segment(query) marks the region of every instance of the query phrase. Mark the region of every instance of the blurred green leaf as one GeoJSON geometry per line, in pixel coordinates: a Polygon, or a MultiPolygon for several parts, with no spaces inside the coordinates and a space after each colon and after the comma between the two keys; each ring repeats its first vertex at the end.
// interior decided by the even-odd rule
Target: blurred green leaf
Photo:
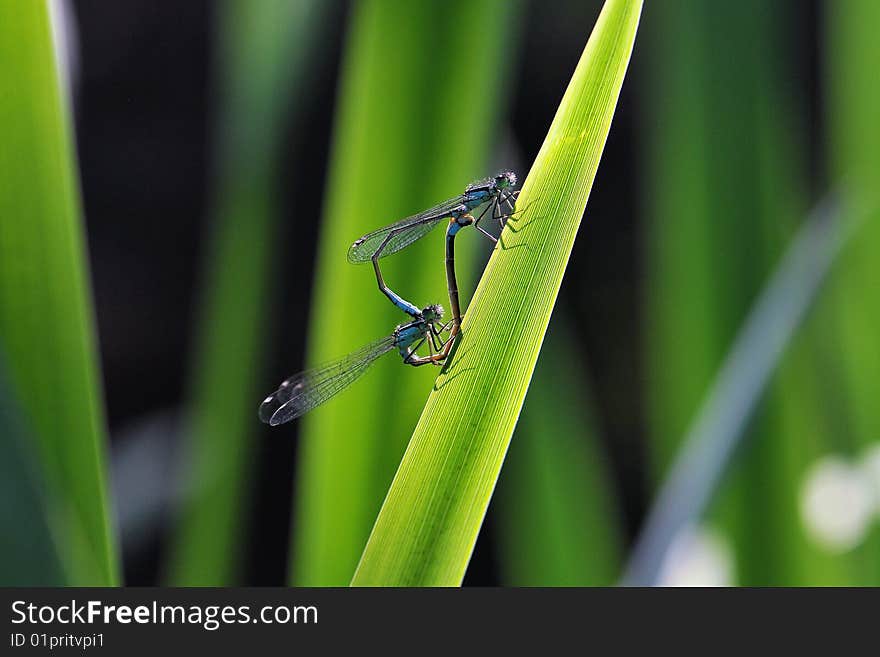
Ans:
{"type": "Polygon", "coordinates": [[[510,586],[592,586],[613,584],[619,573],[621,538],[618,524],[619,510],[616,505],[591,408],[589,388],[580,370],[575,337],[564,323],[567,317],[554,317],[550,326],[504,466],[497,493],[499,552],[503,583],[510,586]]]}
{"type": "Polygon", "coordinates": [[[112,585],[118,582],[118,562],[108,520],[105,474],[105,425],[86,256],[80,217],[80,202],[68,100],[59,85],[47,2],[1,2],[0,7],[0,76],[7,91],[0,95],[0,321],[0,345],[6,353],[10,388],[22,405],[25,421],[32,429],[36,452],[46,484],[65,502],[63,525],[82,539],[62,542],[67,566],[67,583],[79,585],[112,585]]]}
{"type": "MultiPolygon", "coordinates": [[[[310,363],[330,360],[392,331],[395,325],[408,319],[379,294],[370,265],[352,266],[346,262],[346,249],[358,236],[461,192],[469,181],[485,176],[493,139],[499,136],[497,117],[510,58],[511,27],[520,3],[451,1],[400,3],[371,0],[354,4],[344,55],[328,187],[317,270],[309,355],[310,363]],[[472,37],[469,26],[487,26],[472,37]]],[[[302,423],[299,475],[292,541],[291,581],[299,585],[343,585],[349,582],[383,498],[437,370],[401,366],[399,359],[388,357],[374,366],[366,379],[307,416],[302,423]]],[[[443,301],[446,295],[440,228],[436,233],[411,246],[403,254],[383,260],[383,275],[393,289],[420,306],[443,301]]],[[[483,246],[477,232],[459,240],[462,280],[472,279],[475,250],[483,246]]]]}
{"type": "Polygon", "coordinates": [[[517,205],[523,210],[508,225],[491,258],[464,319],[462,335],[451,360],[437,380],[381,510],[353,580],[353,585],[459,585],[466,569],[522,405],[600,159],[633,46],[641,8],[638,0],[607,0],[540,151],[522,189],[517,205]]]}
{"type": "MultiPolygon", "coordinates": [[[[840,209],[839,198],[830,198],[819,205],[802,226],[748,315],[693,420],[674,464],[664,482],[633,551],[624,579],[627,585],[641,586],[662,584],[663,564],[678,536],[698,526],[707,507],[728,470],[734,453],[749,435],[747,429],[768,384],[810,309],[833,262],[859,223],[840,209]]],[[[794,571],[805,546],[792,545],[792,550],[781,555],[789,571],[794,571]]],[[[755,438],[767,441],[780,441],[779,432],[755,438]]],[[[818,568],[809,575],[816,578],[825,572],[818,568]]],[[[796,473],[786,481],[795,484],[800,480],[796,473]]],[[[788,472],[780,469],[779,476],[784,477],[788,472]]],[[[796,508],[797,498],[788,504],[796,508]]],[[[794,486],[792,498],[800,491],[794,486]]],[[[773,463],[786,463],[778,457],[773,463]]],[[[796,521],[790,523],[797,532],[796,521]]]]}
{"type": "MultiPolygon", "coordinates": [[[[781,6],[753,1],[711,5],[694,1],[657,5],[651,20],[651,95],[645,122],[649,138],[649,169],[646,213],[650,220],[647,331],[649,423],[658,479],[666,469],[740,325],[810,201],[805,191],[804,130],[796,108],[807,102],[791,83],[790,63],[777,53],[790,51],[792,26],[781,6]]],[[[801,524],[799,498],[804,470],[831,442],[819,373],[823,345],[812,326],[794,336],[749,430],[749,445],[740,455],[711,515],[734,543],[739,583],[764,585],[838,582],[839,568],[811,546],[801,524]]]]}
{"type": "Polygon", "coordinates": [[[47,499],[44,480],[31,438],[27,435],[16,404],[6,379],[5,358],[0,358],[0,523],[3,527],[15,529],[4,532],[4,539],[0,545],[0,583],[4,586],[58,586],[66,584],[68,579],[63,569],[58,548],[50,526],[51,519],[55,517],[47,499]]]}
{"type": "Polygon", "coordinates": [[[227,585],[240,583],[239,569],[248,521],[244,513],[249,499],[256,435],[260,427],[255,412],[266,385],[260,367],[268,340],[265,319],[269,313],[270,281],[274,273],[280,185],[279,172],[285,129],[296,105],[306,100],[299,93],[306,70],[307,57],[326,4],[315,0],[250,2],[246,0],[228,0],[218,4],[218,57],[220,113],[214,133],[218,147],[214,208],[216,227],[209,237],[203,308],[195,342],[196,352],[191,392],[192,410],[189,463],[184,484],[187,495],[171,555],[169,581],[176,585],[227,585]]]}
{"type": "MultiPolygon", "coordinates": [[[[858,213],[867,217],[864,227],[842,255],[842,265],[833,281],[827,311],[836,323],[826,338],[836,357],[837,368],[827,373],[835,378],[825,388],[829,398],[839,403],[844,420],[837,430],[846,444],[841,449],[854,454],[880,441],[880,379],[877,375],[880,359],[880,296],[876,287],[880,278],[880,118],[880,86],[877,72],[880,59],[880,42],[877,38],[877,27],[880,23],[880,4],[872,0],[853,0],[846,2],[826,2],[827,44],[823,51],[827,55],[828,113],[832,175],[846,186],[848,193],[847,203],[858,213]]],[[[880,586],[880,527],[877,523],[868,541],[855,553],[863,572],[857,584],[880,586]]]]}

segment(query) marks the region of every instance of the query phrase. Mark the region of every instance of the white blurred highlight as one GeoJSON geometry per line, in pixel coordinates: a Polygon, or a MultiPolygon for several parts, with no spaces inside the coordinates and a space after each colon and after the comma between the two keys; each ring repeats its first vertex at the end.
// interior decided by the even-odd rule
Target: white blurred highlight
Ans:
{"type": "Polygon", "coordinates": [[[870,484],[873,494],[874,513],[876,514],[878,522],[880,519],[880,443],[877,443],[866,450],[862,458],[861,467],[864,475],[870,484]]]}
{"type": "Polygon", "coordinates": [[[658,585],[677,587],[720,587],[733,585],[734,559],[732,551],[726,539],[718,533],[706,527],[686,527],[675,536],[664,559],[659,576],[658,585]]]}
{"type": "Polygon", "coordinates": [[[836,456],[826,456],[816,462],[805,477],[800,496],[802,520],[807,531],[815,542],[832,552],[845,552],[858,546],[864,538],[876,506],[875,493],[870,479],[866,476],[865,469],[836,456]]]}

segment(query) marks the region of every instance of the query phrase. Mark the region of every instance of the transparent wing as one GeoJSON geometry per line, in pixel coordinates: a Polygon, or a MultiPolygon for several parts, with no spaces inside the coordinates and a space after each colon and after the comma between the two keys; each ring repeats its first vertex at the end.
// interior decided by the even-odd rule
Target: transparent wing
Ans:
{"type": "Polygon", "coordinates": [[[482,179],[476,180],[467,185],[465,194],[475,189],[484,189],[492,185],[495,181],[494,177],[487,177],[482,179]]]}
{"type": "Polygon", "coordinates": [[[457,210],[462,203],[464,197],[460,196],[444,202],[420,213],[411,216],[367,234],[354,242],[348,252],[348,260],[352,263],[368,262],[378,250],[387,237],[393,233],[379,257],[386,257],[407,247],[431,231],[441,219],[449,217],[453,211],[457,210]]]}
{"type": "Polygon", "coordinates": [[[348,355],[313,369],[299,373],[282,382],[278,389],[264,400],[259,409],[260,420],[274,427],[299,417],[331,398],[362,376],[372,363],[379,357],[393,349],[395,339],[393,335],[373,342],[348,355]]]}

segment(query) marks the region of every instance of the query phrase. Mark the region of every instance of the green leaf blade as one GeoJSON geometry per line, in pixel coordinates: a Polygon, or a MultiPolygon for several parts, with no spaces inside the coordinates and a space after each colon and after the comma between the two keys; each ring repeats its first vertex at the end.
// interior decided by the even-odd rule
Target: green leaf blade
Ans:
{"type": "Polygon", "coordinates": [[[352,584],[357,585],[459,585],[470,557],[526,393],[606,139],[635,38],[642,2],[630,0],[607,0],[519,198],[518,207],[524,209],[507,227],[478,287],[463,323],[462,337],[449,364],[439,376],[377,520],[352,584]]]}
{"type": "Polygon", "coordinates": [[[32,430],[47,486],[66,501],[64,523],[79,538],[61,542],[66,551],[69,583],[81,585],[114,585],[119,581],[118,561],[108,515],[105,462],[106,431],[85,245],[82,230],[78,184],[69,111],[56,68],[47,2],[15,3],[0,3],[0,60],[4,87],[15,92],[0,94],[0,250],[0,345],[6,353],[10,385],[32,430]]]}

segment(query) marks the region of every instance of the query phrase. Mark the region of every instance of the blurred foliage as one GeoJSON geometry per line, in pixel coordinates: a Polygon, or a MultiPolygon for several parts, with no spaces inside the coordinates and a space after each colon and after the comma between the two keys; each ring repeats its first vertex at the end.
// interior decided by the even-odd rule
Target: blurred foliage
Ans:
{"type": "MultiPolygon", "coordinates": [[[[654,11],[652,98],[648,112],[650,168],[647,215],[650,221],[648,314],[649,420],[659,473],[664,471],[758,290],[794,229],[796,219],[804,210],[803,171],[798,168],[803,135],[792,111],[798,91],[782,83],[788,76],[784,62],[771,54],[790,37],[778,10],[756,2],[709,6],[701,2],[674,2],[654,11]]],[[[753,435],[742,464],[727,487],[722,521],[736,544],[740,582],[755,584],[795,583],[804,574],[790,557],[804,547],[798,528],[797,471],[816,448],[804,449],[805,426],[821,431],[820,409],[811,386],[809,352],[801,347],[781,368],[761,415],[752,428],[753,435]]]]}
{"type": "Polygon", "coordinates": [[[0,582],[4,586],[57,586],[66,584],[69,580],[63,569],[60,551],[49,523],[59,515],[50,508],[40,464],[36,456],[31,436],[27,435],[11,390],[6,379],[5,358],[0,358],[0,522],[4,528],[15,528],[4,532],[4,539],[0,548],[0,582]]]}
{"type": "Polygon", "coordinates": [[[442,369],[388,493],[353,580],[353,585],[459,585],[467,567],[527,390],[603,150],[631,54],[641,11],[639,0],[608,0],[603,8],[517,201],[520,213],[508,223],[489,262],[463,322],[462,331],[450,364],[442,369]]]}
{"type": "MultiPolygon", "coordinates": [[[[111,585],[118,582],[117,558],[110,530],[105,492],[105,426],[86,257],[81,226],[79,189],[71,134],[68,98],[62,92],[54,54],[47,2],[1,2],[0,7],[0,72],[6,92],[0,94],[0,323],[0,346],[6,355],[10,395],[20,401],[25,424],[32,429],[33,444],[19,446],[26,452],[32,448],[40,464],[38,476],[65,503],[56,527],[64,527],[68,536],[58,536],[68,583],[80,585],[111,585]]],[[[16,436],[3,432],[4,450],[21,454],[12,444],[16,436]]],[[[54,579],[52,561],[48,561],[45,576],[54,579]]]]}
{"type": "Polygon", "coordinates": [[[301,87],[306,71],[307,57],[323,13],[321,1],[309,0],[301,2],[226,0],[218,5],[218,80],[220,111],[214,134],[217,147],[214,210],[217,221],[210,237],[204,282],[205,294],[199,327],[191,391],[192,407],[189,465],[184,472],[186,498],[169,567],[169,583],[177,585],[228,585],[240,583],[238,568],[249,522],[244,513],[250,493],[257,421],[256,410],[265,384],[260,367],[268,340],[265,319],[268,314],[275,264],[279,188],[286,183],[278,178],[285,131],[296,104],[303,101],[301,87]]]}
{"type": "MultiPolygon", "coordinates": [[[[653,12],[652,102],[646,104],[650,170],[646,212],[650,222],[648,314],[649,416],[658,474],[663,472],[758,289],[808,205],[804,159],[806,135],[797,107],[805,107],[804,91],[792,85],[791,63],[777,54],[792,51],[791,25],[780,6],[754,2],[710,6],[697,1],[664,4],[653,12]]],[[[801,523],[800,494],[805,469],[837,443],[820,367],[828,360],[827,315],[795,336],[750,431],[750,439],[721,494],[714,516],[734,543],[738,584],[779,585],[853,583],[853,564],[827,554],[810,541],[801,523]]]]}
{"type": "MultiPolygon", "coordinates": [[[[832,175],[844,185],[848,195],[847,201],[853,212],[867,217],[857,237],[844,253],[838,275],[833,279],[830,299],[825,311],[834,328],[825,336],[832,354],[823,373],[823,394],[836,404],[836,444],[841,450],[856,455],[869,444],[877,445],[880,438],[880,298],[877,287],[880,278],[880,76],[877,71],[880,60],[880,42],[877,38],[877,27],[880,23],[880,3],[871,0],[826,3],[827,29],[825,76],[828,92],[829,149],[832,175]]],[[[847,582],[880,586],[880,526],[875,529],[856,554],[860,568],[847,582]]]]}
{"type": "Polygon", "coordinates": [[[503,584],[510,586],[606,586],[614,583],[619,573],[622,544],[617,506],[590,401],[590,393],[575,346],[577,342],[564,314],[557,311],[548,331],[505,462],[497,493],[499,555],[503,584]]]}
{"type": "MultiPolygon", "coordinates": [[[[379,293],[370,265],[352,266],[346,262],[346,249],[358,236],[457,194],[472,180],[486,175],[491,142],[500,132],[496,125],[509,63],[510,30],[520,5],[494,0],[478,4],[464,0],[398,3],[371,0],[354,4],[344,53],[328,185],[316,275],[309,362],[318,363],[346,353],[389,332],[406,318],[379,293]],[[457,38],[464,26],[492,25],[477,38],[457,38]]],[[[433,367],[408,368],[392,355],[374,365],[366,379],[303,419],[299,473],[292,543],[291,581],[300,585],[348,585],[381,503],[436,372],[433,367]]],[[[436,233],[409,247],[405,253],[383,260],[383,275],[390,287],[420,307],[446,299],[441,228],[436,233]]],[[[457,240],[457,259],[464,281],[472,277],[474,250],[482,245],[475,231],[457,240]]]]}
{"type": "MultiPolygon", "coordinates": [[[[656,496],[629,561],[623,580],[626,585],[650,585],[664,580],[664,573],[678,572],[676,576],[688,578],[687,572],[676,566],[664,567],[664,558],[675,560],[680,538],[696,535],[694,531],[724,478],[737,448],[749,437],[752,419],[783,359],[790,351],[791,343],[822,287],[831,266],[858,224],[842,212],[839,196],[832,194],[816,207],[803,223],[743,322],[689,427],[675,461],[656,496]]],[[[726,542],[716,535],[711,540],[727,562],[731,560],[726,542]]],[[[725,572],[718,581],[729,581],[733,562],[716,568],[725,572]]]]}

